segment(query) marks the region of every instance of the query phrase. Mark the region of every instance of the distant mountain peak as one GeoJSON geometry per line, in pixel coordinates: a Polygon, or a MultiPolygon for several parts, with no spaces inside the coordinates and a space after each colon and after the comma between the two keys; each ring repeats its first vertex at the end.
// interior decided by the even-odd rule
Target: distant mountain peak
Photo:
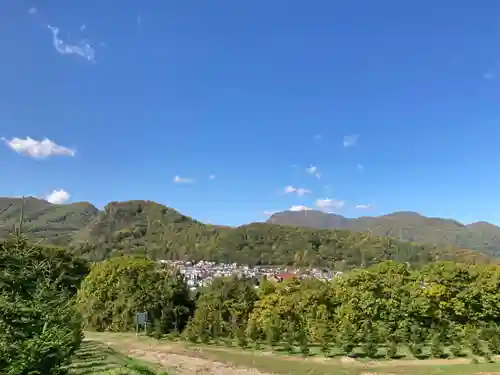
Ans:
{"type": "Polygon", "coordinates": [[[423,215],[417,212],[411,211],[396,211],[394,212],[383,216],[407,216],[420,217],[424,217],[423,215]]]}
{"type": "Polygon", "coordinates": [[[368,231],[380,236],[388,236],[402,240],[413,242],[434,244],[445,246],[455,246],[459,248],[479,250],[489,254],[500,255],[500,227],[483,221],[471,224],[467,226],[455,220],[435,217],[428,217],[413,211],[398,211],[380,216],[365,216],[357,218],[346,218],[339,215],[329,214],[312,210],[306,213],[302,212],[285,211],[277,213],[271,216],[267,222],[272,224],[321,229],[341,229],[358,232],[364,232],[368,231]]]}
{"type": "Polygon", "coordinates": [[[347,219],[341,215],[329,213],[317,210],[308,210],[294,211],[288,210],[290,211],[279,212],[272,215],[267,221],[267,223],[281,225],[289,225],[299,227],[306,227],[320,229],[329,229],[333,228],[338,229],[344,229],[347,219]]]}
{"type": "Polygon", "coordinates": [[[479,222],[475,222],[468,225],[465,227],[472,229],[476,228],[480,229],[484,228],[493,229],[493,230],[498,229],[500,232],[500,227],[494,224],[484,221],[477,221],[479,222]]]}

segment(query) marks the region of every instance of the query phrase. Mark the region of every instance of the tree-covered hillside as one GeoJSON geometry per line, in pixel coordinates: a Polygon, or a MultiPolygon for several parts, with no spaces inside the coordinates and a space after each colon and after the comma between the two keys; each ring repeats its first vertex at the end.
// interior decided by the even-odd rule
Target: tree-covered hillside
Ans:
{"type": "Polygon", "coordinates": [[[430,217],[426,217],[414,212],[396,212],[391,214],[375,217],[346,218],[339,215],[320,212],[312,211],[288,211],[277,213],[270,217],[267,223],[319,229],[342,229],[361,232],[370,231],[379,236],[387,236],[405,241],[409,241],[441,246],[452,246],[473,249],[491,255],[498,256],[500,252],[500,227],[485,222],[481,222],[465,225],[454,220],[430,217]]]}
{"type": "MultiPolygon", "coordinates": [[[[46,243],[55,243],[91,260],[101,260],[122,254],[143,255],[153,259],[198,260],[211,260],[255,265],[264,264],[283,264],[301,266],[326,267],[344,270],[359,266],[367,266],[385,260],[423,264],[433,260],[453,260],[471,262],[490,262],[490,258],[478,252],[446,246],[431,246],[399,241],[388,237],[380,237],[369,232],[361,233],[343,230],[310,229],[259,223],[254,223],[235,228],[215,226],[201,223],[172,209],[154,202],[140,200],[110,203],[101,211],[86,203],[77,203],[69,205],[55,205],[29,197],[25,203],[24,216],[34,229],[29,234],[32,239],[45,238],[46,243]]],[[[20,200],[10,200],[11,206],[2,214],[2,218],[14,221],[19,218],[20,200]]],[[[4,225],[3,229],[6,233],[10,225],[4,225]]]]}
{"type": "Polygon", "coordinates": [[[42,240],[47,244],[65,245],[70,242],[74,232],[86,226],[97,214],[99,210],[88,202],[81,202],[69,204],[52,204],[46,201],[32,197],[22,198],[0,198],[0,238],[6,238],[19,220],[22,205],[24,204],[24,212],[25,228],[28,232],[28,236],[32,239],[42,240]]]}

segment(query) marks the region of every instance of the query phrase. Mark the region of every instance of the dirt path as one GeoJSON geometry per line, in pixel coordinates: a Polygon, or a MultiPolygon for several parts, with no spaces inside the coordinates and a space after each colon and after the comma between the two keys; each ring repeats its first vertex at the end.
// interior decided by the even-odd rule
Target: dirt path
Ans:
{"type": "Polygon", "coordinates": [[[276,353],[243,351],[219,346],[196,347],[173,341],[159,341],[140,336],[110,333],[89,333],[85,334],[88,340],[99,341],[124,354],[152,363],[160,364],[166,370],[172,370],[173,375],[252,375],[293,374],[297,375],[331,373],[365,375],[381,375],[437,373],[453,373],[453,366],[464,365],[464,371],[459,374],[489,375],[500,375],[498,368],[485,365],[484,370],[494,370],[493,372],[483,371],[477,367],[482,365],[471,365],[469,358],[413,360],[409,359],[388,361],[362,361],[346,357],[332,359],[321,357],[312,357],[305,359],[296,356],[276,355],[276,353]],[[435,369],[435,367],[451,366],[449,370],[435,369]],[[430,369],[427,373],[425,368],[430,369]]]}
{"type": "Polygon", "coordinates": [[[273,375],[268,373],[264,373],[256,369],[233,366],[221,362],[200,358],[195,356],[172,353],[170,350],[179,351],[178,347],[174,348],[167,345],[156,347],[139,342],[132,342],[128,340],[117,342],[109,341],[104,343],[126,355],[152,363],[157,363],[167,370],[172,370],[175,375],[269,375],[273,375]]]}
{"type": "Polygon", "coordinates": [[[255,369],[251,369],[231,366],[222,363],[194,357],[169,353],[163,351],[132,349],[127,354],[127,355],[145,360],[151,362],[155,362],[160,364],[167,369],[172,369],[176,375],[191,375],[193,374],[206,375],[272,375],[263,373],[255,369]]]}

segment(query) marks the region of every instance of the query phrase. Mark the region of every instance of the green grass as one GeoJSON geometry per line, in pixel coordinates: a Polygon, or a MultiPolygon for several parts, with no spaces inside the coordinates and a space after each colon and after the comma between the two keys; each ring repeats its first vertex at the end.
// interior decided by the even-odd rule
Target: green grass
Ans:
{"type": "Polygon", "coordinates": [[[84,341],[74,357],[69,367],[69,374],[72,375],[169,375],[165,372],[157,372],[153,366],[145,363],[136,359],[131,358],[119,353],[102,343],[95,341],[84,341]]]}
{"type": "Polygon", "coordinates": [[[125,352],[131,349],[177,354],[186,356],[186,362],[190,358],[199,358],[249,368],[255,368],[263,372],[288,375],[357,375],[361,374],[380,375],[474,375],[481,373],[487,375],[500,375],[500,363],[472,363],[472,359],[467,358],[444,360],[420,360],[412,359],[390,360],[382,359],[375,361],[367,359],[361,360],[353,360],[353,363],[344,363],[340,357],[327,359],[317,356],[310,357],[305,359],[296,355],[290,356],[283,353],[278,355],[269,351],[243,350],[237,348],[211,345],[195,345],[179,341],[157,340],[142,336],[137,337],[133,334],[115,333],[88,333],[89,337],[95,340],[111,341],[114,349],[125,352]]]}

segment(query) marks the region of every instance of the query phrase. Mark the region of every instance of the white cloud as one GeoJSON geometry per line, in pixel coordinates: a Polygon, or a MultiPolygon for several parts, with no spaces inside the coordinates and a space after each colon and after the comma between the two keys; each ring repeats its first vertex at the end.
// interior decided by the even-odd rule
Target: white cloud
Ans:
{"type": "Polygon", "coordinates": [[[75,156],[76,151],[73,149],[58,145],[54,142],[46,138],[40,141],[27,137],[25,138],[27,139],[15,138],[8,140],[2,137],[1,139],[6,143],[8,147],[17,152],[39,159],[46,158],[52,156],[75,156]]]}
{"type": "Polygon", "coordinates": [[[216,175],[213,175],[213,174],[209,176],[210,181],[211,180],[214,180],[216,177],[216,175]]]}
{"type": "Polygon", "coordinates": [[[367,210],[369,210],[373,208],[374,207],[370,204],[358,204],[357,206],[356,204],[356,209],[367,210]]]}
{"type": "Polygon", "coordinates": [[[173,179],[174,183],[193,183],[194,181],[193,179],[189,178],[183,178],[177,175],[173,179]]]}
{"type": "Polygon", "coordinates": [[[303,188],[297,188],[296,192],[298,196],[303,196],[301,195],[307,194],[311,192],[309,189],[303,188]]]}
{"type": "Polygon", "coordinates": [[[85,23],[80,26],[80,31],[83,32],[86,28],[87,27],[85,23]]]}
{"type": "Polygon", "coordinates": [[[344,147],[348,147],[355,146],[358,140],[359,136],[358,134],[352,134],[354,135],[349,135],[344,137],[343,144],[344,147]]]}
{"type": "Polygon", "coordinates": [[[358,163],[357,165],[357,169],[360,171],[363,171],[364,170],[364,166],[363,165],[358,163]]]}
{"type": "Polygon", "coordinates": [[[307,172],[311,174],[313,174],[317,172],[317,168],[316,166],[312,166],[312,165],[306,169],[307,172]]]}
{"type": "Polygon", "coordinates": [[[30,9],[29,7],[28,13],[31,15],[35,15],[37,12],[38,11],[36,7],[31,7],[30,9]]]}
{"type": "Polygon", "coordinates": [[[271,216],[277,212],[275,211],[266,210],[262,213],[264,213],[264,215],[268,217],[271,216]]]}
{"type": "Polygon", "coordinates": [[[496,78],[496,76],[495,72],[491,71],[489,71],[483,74],[483,76],[484,79],[492,80],[496,78]]]}
{"type": "Polygon", "coordinates": [[[64,190],[62,189],[55,189],[45,198],[49,203],[58,204],[62,204],[69,200],[70,196],[70,194],[64,190]]]}
{"type": "Polygon", "coordinates": [[[318,171],[316,166],[312,166],[312,164],[310,167],[306,168],[306,171],[307,173],[315,175],[318,179],[321,178],[321,174],[318,171]]]}
{"type": "Polygon", "coordinates": [[[297,188],[289,185],[284,188],[284,192],[287,193],[295,193],[299,196],[304,196],[302,195],[312,192],[308,189],[304,188],[297,188]]]}
{"type": "Polygon", "coordinates": [[[294,205],[289,208],[289,211],[305,211],[312,210],[312,209],[306,206],[302,205],[294,205]]]}
{"type": "Polygon", "coordinates": [[[332,212],[336,210],[340,209],[344,206],[345,202],[343,201],[338,200],[334,200],[327,198],[323,199],[317,199],[315,202],[315,206],[320,210],[326,212],[332,212]]]}
{"type": "Polygon", "coordinates": [[[73,45],[67,44],[62,40],[59,37],[60,30],[54,26],[48,25],[48,28],[51,30],[53,38],[53,45],[57,52],[63,55],[70,55],[74,54],[82,57],[90,61],[95,62],[95,51],[90,44],[83,40],[77,45],[73,45]]]}

